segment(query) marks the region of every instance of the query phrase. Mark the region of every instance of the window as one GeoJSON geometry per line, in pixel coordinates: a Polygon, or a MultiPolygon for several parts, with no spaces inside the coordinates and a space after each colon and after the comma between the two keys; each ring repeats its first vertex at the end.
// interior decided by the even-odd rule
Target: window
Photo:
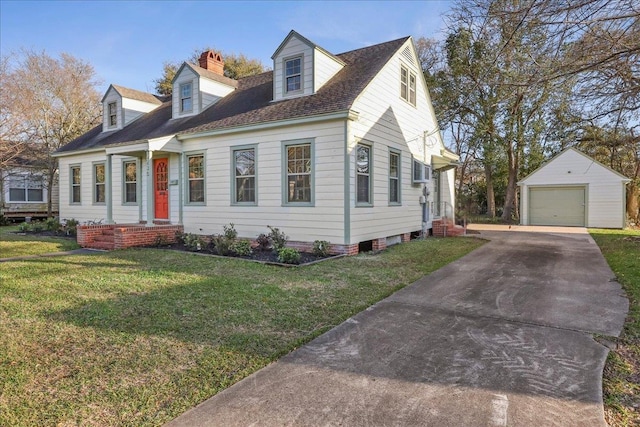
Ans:
{"type": "Polygon", "coordinates": [[[105,189],[105,164],[102,163],[94,165],[94,203],[105,203],[106,198],[105,197],[106,194],[105,189]]]}
{"type": "Polygon", "coordinates": [[[256,200],[256,177],[255,148],[245,148],[241,149],[237,149],[233,151],[234,189],[234,203],[248,203],[255,204],[256,200]]]}
{"type": "Polygon", "coordinates": [[[286,176],[285,203],[297,203],[312,204],[312,147],[311,143],[305,143],[303,144],[294,144],[285,146],[286,160],[286,176]]]}
{"type": "Polygon", "coordinates": [[[423,183],[427,182],[430,178],[430,166],[423,163],[413,158],[412,184],[416,184],[423,183]]]}
{"type": "Polygon", "coordinates": [[[113,102],[108,104],[108,125],[109,127],[113,127],[117,126],[117,109],[116,102],[113,102]]]}
{"type": "Polygon", "coordinates": [[[356,148],[356,192],[357,196],[356,201],[359,204],[371,204],[371,147],[360,144],[359,143],[356,148]]]}
{"type": "Polygon", "coordinates": [[[412,104],[414,107],[416,104],[416,74],[408,69],[403,65],[401,65],[401,98],[412,104]]]}
{"type": "Polygon", "coordinates": [[[19,175],[10,177],[8,181],[9,195],[9,202],[44,202],[43,177],[39,175],[19,175]]]}
{"type": "Polygon", "coordinates": [[[200,154],[196,155],[187,156],[188,170],[188,203],[204,203],[205,199],[204,162],[204,155],[200,154]]]}
{"type": "Polygon", "coordinates": [[[81,203],[81,170],[80,166],[71,166],[70,169],[71,191],[70,203],[77,204],[81,203]]]}
{"type": "Polygon", "coordinates": [[[302,87],[302,57],[299,57],[291,59],[285,61],[285,93],[300,91],[302,87]]]}
{"type": "Polygon", "coordinates": [[[389,152],[389,204],[400,204],[400,153],[396,152],[389,152]]]}
{"type": "Polygon", "coordinates": [[[180,85],[180,112],[192,112],[192,83],[185,83],[180,85]]]}
{"type": "Polygon", "coordinates": [[[123,161],[124,194],[124,198],[123,203],[128,204],[137,204],[137,165],[136,161],[123,161]]]}

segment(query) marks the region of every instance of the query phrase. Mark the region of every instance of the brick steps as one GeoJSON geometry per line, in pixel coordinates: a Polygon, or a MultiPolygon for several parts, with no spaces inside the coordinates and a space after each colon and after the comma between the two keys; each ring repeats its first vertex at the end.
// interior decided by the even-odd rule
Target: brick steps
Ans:
{"type": "Polygon", "coordinates": [[[466,233],[466,229],[464,227],[454,224],[453,220],[447,219],[440,219],[438,220],[434,220],[432,226],[433,235],[437,237],[451,237],[463,235],[466,233]]]}

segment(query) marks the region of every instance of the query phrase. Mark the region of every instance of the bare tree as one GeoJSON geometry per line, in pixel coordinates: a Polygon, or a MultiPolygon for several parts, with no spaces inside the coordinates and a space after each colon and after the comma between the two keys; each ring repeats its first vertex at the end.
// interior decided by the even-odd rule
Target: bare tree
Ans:
{"type": "MultiPolygon", "coordinates": [[[[3,138],[4,151],[10,153],[7,158],[21,151],[31,164],[45,171],[45,187],[51,189],[57,180],[57,161],[52,155],[56,150],[84,133],[99,123],[101,115],[100,95],[96,89],[97,82],[93,66],[68,54],[62,53],[59,59],[51,57],[44,52],[25,50],[18,54],[3,59],[3,76],[1,105],[3,125],[8,133],[7,139],[3,138]]],[[[49,216],[52,208],[51,191],[49,191],[48,206],[49,216]]]]}

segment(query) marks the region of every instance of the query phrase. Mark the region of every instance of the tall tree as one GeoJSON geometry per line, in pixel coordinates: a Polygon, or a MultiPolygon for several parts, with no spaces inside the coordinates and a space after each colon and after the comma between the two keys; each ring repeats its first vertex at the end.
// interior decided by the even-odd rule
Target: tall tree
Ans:
{"type": "MultiPolygon", "coordinates": [[[[99,123],[101,115],[100,95],[96,88],[98,82],[92,65],[63,52],[57,60],[43,52],[25,50],[7,59],[5,79],[2,83],[2,103],[0,109],[6,112],[6,129],[14,129],[7,141],[17,147],[30,147],[26,154],[30,163],[46,171],[45,187],[51,189],[56,182],[57,176],[57,161],[52,155],[54,151],[81,135],[99,123]]],[[[52,192],[48,190],[48,213],[52,211],[52,192]]]]}
{"type": "MultiPolygon", "coordinates": [[[[224,75],[230,78],[237,79],[248,76],[258,74],[265,71],[265,67],[259,60],[249,58],[242,54],[228,53],[230,54],[223,54],[224,66],[224,75]]],[[[161,95],[170,95],[172,92],[172,81],[175,75],[182,63],[168,61],[163,64],[163,72],[162,76],[154,81],[156,85],[156,92],[161,95]]],[[[207,47],[202,49],[195,49],[192,55],[187,61],[192,63],[197,64],[201,53],[208,50],[216,51],[216,49],[207,47]]]]}

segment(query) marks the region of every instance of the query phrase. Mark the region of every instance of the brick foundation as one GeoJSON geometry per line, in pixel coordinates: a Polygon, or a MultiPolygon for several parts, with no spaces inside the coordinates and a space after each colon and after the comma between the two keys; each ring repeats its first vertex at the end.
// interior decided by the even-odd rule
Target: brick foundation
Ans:
{"type": "Polygon", "coordinates": [[[387,245],[387,239],[385,238],[381,238],[377,239],[372,240],[372,250],[375,251],[380,251],[386,249],[387,245]]]}
{"type": "Polygon", "coordinates": [[[109,250],[114,249],[121,249],[140,246],[151,246],[161,238],[167,243],[175,243],[176,232],[183,232],[183,225],[155,225],[151,227],[142,226],[137,225],[82,225],[77,227],[77,241],[79,245],[86,248],[105,249],[109,250]]]}

